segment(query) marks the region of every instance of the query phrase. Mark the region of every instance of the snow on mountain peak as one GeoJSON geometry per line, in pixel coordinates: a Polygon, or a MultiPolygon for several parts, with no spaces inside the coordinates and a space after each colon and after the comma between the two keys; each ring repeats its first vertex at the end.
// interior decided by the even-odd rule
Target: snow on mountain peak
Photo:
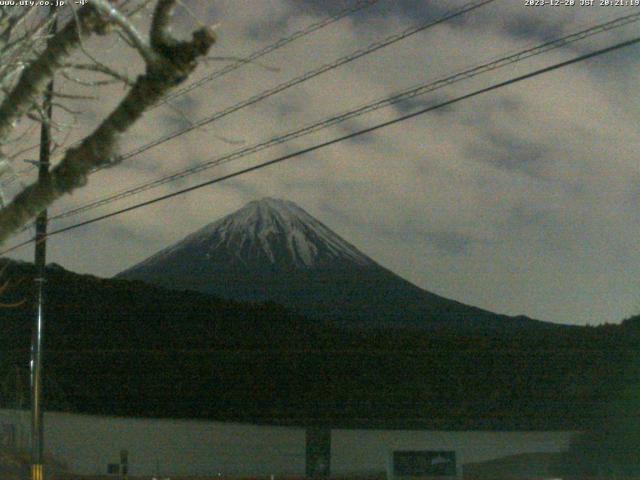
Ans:
{"type": "Polygon", "coordinates": [[[158,253],[143,263],[150,264],[187,250],[203,255],[202,261],[215,261],[224,258],[226,263],[233,263],[251,267],[256,264],[287,268],[299,268],[306,269],[318,267],[344,266],[345,263],[366,266],[377,265],[372,260],[293,202],[285,200],[266,197],[260,200],[251,201],[239,210],[202,228],[175,245],[158,253]]]}

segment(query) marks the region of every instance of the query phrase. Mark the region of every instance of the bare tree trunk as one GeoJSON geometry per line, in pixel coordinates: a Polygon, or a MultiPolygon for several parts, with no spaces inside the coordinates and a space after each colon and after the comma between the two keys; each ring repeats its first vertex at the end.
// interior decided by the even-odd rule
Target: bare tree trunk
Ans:
{"type": "Polygon", "coordinates": [[[79,13],[77,22],[71,22],[62,29],[44,52],[24,70],[16,86],[0,106],[0,142],[10,134],[14,127],[16,120],[27,113],[35,97],[41,94],[50,78],[61,66],[62,60],[80,42],[80,32],[104,34],[112,28],[122,28],[126,36],[145,60],[146,72],[138,77],[122,101],[102,123],[76,147],[69,149],[47,178],[34,183],[15,196],[11,202],[0,210],[0,244],[63,195],[85,185],[89,174],[98,167],[113,166],[120,162],[116,149],[117,141],[142,115],[147,109],[156,103],[170,90],[184,81],[196,68],[198,58],[206,55],[216,38],[210,29],[204,28],[194,32],[190,41],[177,41],[168,32],[171,14],[177,0],[158,0],[153,15],[149,42],[145,42],[132,25],[107,0],[95,0],[95,6],[87,5],[79,13]]]}

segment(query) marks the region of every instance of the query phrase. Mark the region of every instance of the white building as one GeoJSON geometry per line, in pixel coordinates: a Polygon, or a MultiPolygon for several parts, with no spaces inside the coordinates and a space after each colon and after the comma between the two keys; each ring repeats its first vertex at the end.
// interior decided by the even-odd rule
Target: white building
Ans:
{"type": "MultiPolygon", "coordinates": [[[[120,451],[128,451],[129,475],[190,475],[295,476],[305,476],[306,434],[305,428],[264,426],[211,421],[123,418],[47,412],[44,419],[44,442],[46,451],[67,464],[71,472],[85,475],[106,474],[110,465],[117,465],[120,461],[120,451]]],[[[442,450],[455,451],[458,464],[478,462],[521,453],[544,452],[558,452],[567,448],[572,432],[450,432],[394,430],[331,430],[331,475],[374,473],[386,472],[391,452],[401,450],[442,450]]],[[[3,443],[27,449],[29,442],[30,417],[28,412],[15,410],[0,410],[0,424],[3,443]]]]}

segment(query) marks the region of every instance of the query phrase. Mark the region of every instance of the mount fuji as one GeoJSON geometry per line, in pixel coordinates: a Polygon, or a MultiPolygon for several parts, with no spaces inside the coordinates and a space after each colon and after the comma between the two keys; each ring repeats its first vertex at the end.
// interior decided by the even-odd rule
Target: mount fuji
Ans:
{"type": "Polygon", "coordinates": [[[200,291],[239,301],[270,301],[284,305],[310,318],[348,325],[383,327],[490,329],[505,329],[555,325],[520,316],[512,317],[497,314],[450,300],[419,288],[378,264],[294,203],[280,199],[267,198],[249,203],[239,210],[210,224],[136,265],[118,274],[118,278],[142,281],[175,289],[200,291]]]}

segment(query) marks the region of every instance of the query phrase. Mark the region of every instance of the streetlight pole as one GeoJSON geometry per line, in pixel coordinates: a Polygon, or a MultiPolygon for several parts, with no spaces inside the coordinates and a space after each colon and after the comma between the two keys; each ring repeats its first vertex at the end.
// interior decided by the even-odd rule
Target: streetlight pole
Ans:
{"type": "MultiPolygon", "coordinates": [[[[47,212],[46,208],[36,218],[35,250],[36,284],[36,308],[32,338],[31,361],[31,480],[44,480],[43,457],[43,434],[42,381],[42,351],[44,327],[44,313],[45,297],[44,286],[46,279],[45,272],[46,260],[47,212]]],[[[53,79],[48,83],[43,100],[43,111],[45,115],[41,125],[38,170],[38,182],[45,182],[49,175],[52,109],[53,85],[53,79]]],[[[56,19],[52,18],[49,34],[55,33],[56,27],[56,19]]],[[[50,15],[55,16],[55,8],[52,5],[50,15]]]]}

